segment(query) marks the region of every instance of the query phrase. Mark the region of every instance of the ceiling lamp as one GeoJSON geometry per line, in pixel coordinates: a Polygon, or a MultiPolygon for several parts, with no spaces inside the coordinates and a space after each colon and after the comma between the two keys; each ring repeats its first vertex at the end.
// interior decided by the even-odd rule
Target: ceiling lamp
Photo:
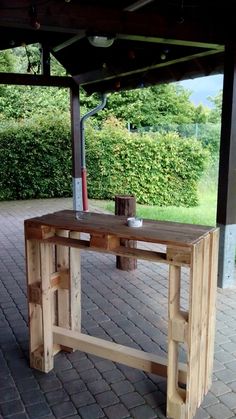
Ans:
{"type": "Polygon", "coordinates": [[[141,8],[154,1],[155,0],[138,0],[136,1],[125,8],[124,11],[132,12],[137,10],[141,8]]]}
{"type": "Polygon", "coordinates": [[[113,43],[115,39],[115,38],[110,37],[106,36],[101,36],[95,35],[97,36],[88,36],[88,40],[91,45],[95,47],[99,47],[104,48],[110,47],[113,43]]]}

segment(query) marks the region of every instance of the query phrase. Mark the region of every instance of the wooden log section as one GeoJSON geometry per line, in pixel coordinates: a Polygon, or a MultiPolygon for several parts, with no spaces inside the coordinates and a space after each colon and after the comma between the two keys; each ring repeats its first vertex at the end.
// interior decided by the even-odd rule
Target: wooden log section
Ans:
{"type": "MultiPolygon", "coordinates": [[[[53,339],[54,343],[82,351],[91,354],[138,369],[166,377],[167,375],[167,359],[157,355],[138,350],[102,339],[55,326],[53,326],[53,339]]],[[[186,383],[186,365],[179,362],[178,381],[184,384],[186,383]]]]}
{"type": "MultiPolygon", "coordinates": [[[[136,200],[135,196],[130,196],[116,195],[115,198],[115,215],[120,215],[130,217],[134,217],[136,214],[136,200]]],[[[120,256],[116,256],[116,267],[121,270],[128,271],[135,270],[137,267],[137,259],[120,256]]],[[[137,248],[137,242],[133,240],[127,240],[121,239],[120,241],[122,246],[129,248],[137,248]]]]}

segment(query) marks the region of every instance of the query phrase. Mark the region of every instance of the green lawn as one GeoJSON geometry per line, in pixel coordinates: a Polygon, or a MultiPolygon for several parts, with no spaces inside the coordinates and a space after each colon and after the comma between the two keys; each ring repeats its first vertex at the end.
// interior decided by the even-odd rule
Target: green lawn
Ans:
{"type": "MultiPolygon", "coordinates": [[[[177,207],[173,206],[169,207],[164,207],[141,205],[137,205],[137,216],[144,218],[162,220],[174,221],[186,223],[206,225],[215,226],[216,220],[216,205],[217,195],[216,190],[213,186],[207,187],[205,185],[201,185],[199,189],[199,205],[196,207],[177,207]]],[[[91,200],[91,203],[93,203],[100,208],[110,211],[114,213],[114,201],[105,201],[91,200]]]]}

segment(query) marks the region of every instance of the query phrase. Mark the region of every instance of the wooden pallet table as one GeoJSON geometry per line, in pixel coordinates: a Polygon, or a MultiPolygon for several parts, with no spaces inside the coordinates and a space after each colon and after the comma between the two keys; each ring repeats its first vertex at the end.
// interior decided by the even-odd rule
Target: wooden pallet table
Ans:
{"type": "Polygon", "coordinates": [[[91,213],[77,213],[67,210],[31,219],[25,221],[30,341],[30,366],[48,373],[53,367],[53,356],[60,350],[76,349],[136,368],[167,377],[167,417],[175,419],[192,419],[211,384],[215,326],[215,311],[218,241],[218,229],[202,226],[145,220],[141,228],[131,228],[126,226],[126,217],[91,213]],[[81,333],[81,290],[80,249],[136,258],[169,265],[168,328],[168,359],[81,333]],[[166,245],[166,252],[160,252],[121,246],[125,239],[166,245]],[[190,272],[187,311],[181,309],[181,267],[188,267],[190,272]],[[186,363],[179,362],[179,348],[182,344],[186,349],[186,363]],[[84,241],[80,237],[80,233],[88,233],[89,239],[84,241]]]}

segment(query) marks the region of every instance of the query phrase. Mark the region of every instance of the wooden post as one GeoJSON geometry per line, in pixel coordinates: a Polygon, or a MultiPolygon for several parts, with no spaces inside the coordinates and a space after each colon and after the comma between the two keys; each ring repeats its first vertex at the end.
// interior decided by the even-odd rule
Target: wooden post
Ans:
{"type": "Polygon", "coordinates": [[[81,143],[80,120],[80,109],[79,94],[79,90],[78,86],[74,86],[70,88],[71,110],[71,124],[72,146],[72,168],[73,190],[73,209],[77,211],[83,211],[82,194],[82,185],[81,162],[81,143]]]}
{"type": "MultiPolygon", "coordinates": [[[[132,217],[136,215],[136,200],[135,196],[122,196],[117,195],[116,197],[115,195],[115,215],[123,215],[128,217],[132,217]]],[[[116,267],[121,270],[128,271],[135,270],[137,267],[137,259],[120,256],[116,256],[116,267]]],[[[127,240],[121,239],[121,245],[126,246],[124,247],[136,248],[137,244],[137,242],[132,240],[127,240]]]]}
{"type": "Polygon", "coordinates": [[[236,229],[236,45],[227,45],[225,51],[224,83],[223,90],[222,119],[220,155],[218,192],[217,215],[217,223],[220,228],[219,266],[219,270],[218,285],[223,288],[234,287],[236,283],[235,272],[236,229]]]}

